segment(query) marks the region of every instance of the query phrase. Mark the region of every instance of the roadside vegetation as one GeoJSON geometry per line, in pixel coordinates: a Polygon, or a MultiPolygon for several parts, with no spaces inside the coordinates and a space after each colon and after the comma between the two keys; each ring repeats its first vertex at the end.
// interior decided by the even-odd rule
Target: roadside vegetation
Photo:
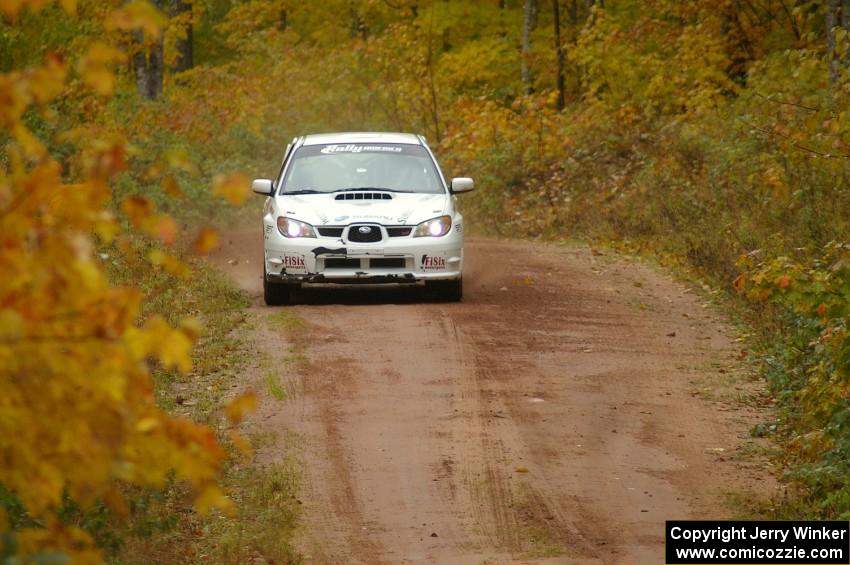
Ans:
{"type": "MultiPolygon", "coordinates": [[[[241,461],[248,449],[236,426],[253,398],[226,395],[241,354],[230,333],[246,301],[195,257],[216,248],[219,235],[209,226],[227,220],[229,204],[243,204],[251,176],[273,176],[284,146],[297,133],[334,130],[407,130],[425,133],[452,175],[475,175],[480,189],[463,202],[475,225],[501,236],[548,239],[583,238],[680,265],[739,300],[753,330],[758,359],[777,405],[777,419],[753,431],[775,437],[782,447],[781,468],[795,495],[776,511],[783,517],[850,518],[850,194],[850,4],[836,0],[647,0],[382,0],[307,2],[276,0],[35,1],[0,0],[0,242],[0,557],[67,554],[85,562],[162,550],[163,560],[241,562],[251,527],[269,491],[283,501],[294,487],[288,470],[259,470],[241,461]],[[188,404],[185,390],[210,392],[188,404]],[[178,547],[194,548],[182,557],[166,553],[178,547]]],[[[284,522],[275,561],[295,559],[286,542],[296,513],[284,502],[275,510],[284,522]]]]}

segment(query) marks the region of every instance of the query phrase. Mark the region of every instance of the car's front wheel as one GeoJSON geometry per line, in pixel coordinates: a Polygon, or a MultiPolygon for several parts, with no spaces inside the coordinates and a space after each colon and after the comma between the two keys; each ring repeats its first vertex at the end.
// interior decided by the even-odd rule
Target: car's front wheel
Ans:
{"type": "Polygon", "coordinates": [[[441,300],[447,302],[457,302],[462,300],[463,290],[462,278],[454,280],[438,281],[429,281],[426,286],[441,300]]]}
{"type": "Polygon", "coordinates": [[[267,306],[276,306],[291,305],[295,304],[295,292],[298,286],[290,284],[270,282],[265,272],[264,273],[263,279],[264,301],[267,306]]]}

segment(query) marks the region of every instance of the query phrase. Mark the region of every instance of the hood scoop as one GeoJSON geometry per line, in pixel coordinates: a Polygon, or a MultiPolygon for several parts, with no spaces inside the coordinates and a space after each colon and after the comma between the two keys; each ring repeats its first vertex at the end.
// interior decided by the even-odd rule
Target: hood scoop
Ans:
{"type": "Polygon", "coordinates": [[[335,200],[339,201],[342,200],[392,200],[393,198],[392,194],[384,192],[349,192],[335,195],[335,200]]]}

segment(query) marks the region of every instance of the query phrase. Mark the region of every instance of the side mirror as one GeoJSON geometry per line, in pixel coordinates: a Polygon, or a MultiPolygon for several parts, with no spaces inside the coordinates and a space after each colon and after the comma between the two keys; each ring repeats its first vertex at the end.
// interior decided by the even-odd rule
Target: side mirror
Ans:
{"type": "Polygon", "coordinates": [[[273,191],[273,181],[268,179],[255,179],[252,183],[252,189],[255,193],[266,196],[270,196],[273,191]]]}
{"type": "Polygon", "coordinates": [[[451,189],[452,193],[460,193],[469,192],[474,190],[474,180],[470,178],[464,177],[458,177],[452,179],[451,184],[451,189]]]}

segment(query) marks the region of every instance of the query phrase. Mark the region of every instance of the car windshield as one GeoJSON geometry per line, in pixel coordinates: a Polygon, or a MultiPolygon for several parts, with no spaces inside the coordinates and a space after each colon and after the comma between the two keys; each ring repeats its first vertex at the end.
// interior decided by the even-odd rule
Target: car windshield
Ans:
{"type": "Polygon", "coordinates": [[[424,147],[404,144],[332,144],[300,147],[294,154],[283,179],[281,194],[292,193],[304,194],[336,192],[346,190],[388,190],[396,192],[427,193],[443,193],[444,189],[437,170],[429,153],[424,147]]]}

